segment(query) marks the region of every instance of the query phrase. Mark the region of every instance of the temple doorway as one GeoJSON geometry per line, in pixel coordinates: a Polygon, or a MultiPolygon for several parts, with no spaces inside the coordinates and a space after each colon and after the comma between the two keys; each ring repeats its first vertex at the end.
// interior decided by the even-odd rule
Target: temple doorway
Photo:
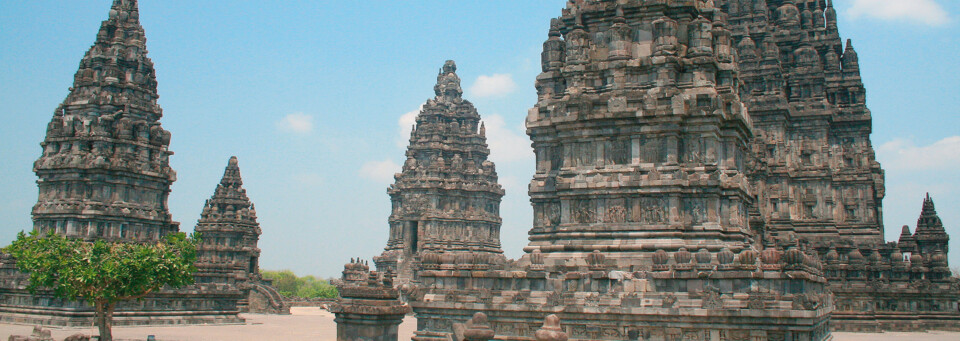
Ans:
{"type": "Polygon", "coordinates": [[[405,227],[405,234],[404,238],[407,251],[412,254],[418,252],[418,239],[419,221],[407,221],[405,227]]]}

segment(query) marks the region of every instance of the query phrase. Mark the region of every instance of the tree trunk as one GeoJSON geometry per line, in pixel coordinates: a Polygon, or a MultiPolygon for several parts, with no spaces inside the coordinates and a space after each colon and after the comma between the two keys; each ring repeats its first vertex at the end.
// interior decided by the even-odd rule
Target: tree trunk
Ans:
{"type": "Polygon", "coordinates": [[[113,341],[111,325],[113,312],[115,304],[112,304],[104,302],[96,302],[96,318],[95,320],[99,330],[99,341],[113,341]]]}

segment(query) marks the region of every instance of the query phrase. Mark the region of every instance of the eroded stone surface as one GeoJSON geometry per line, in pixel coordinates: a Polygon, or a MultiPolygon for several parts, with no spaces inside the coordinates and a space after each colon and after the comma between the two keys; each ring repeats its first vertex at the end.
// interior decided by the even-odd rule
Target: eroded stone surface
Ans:
{"type": "Polygon", "coordinates": [[[337,286],[340,296],[336,303],[332,304],[329,310],[336,315],[337,341],[395,341],[398,337],[399,326],[403,321],[405,315],[410,311],[410,307],[400,300],[400,292],[393,284],[394,273],[381,274],[376,271],[370,271],[367,264],[358,260],[352,260],[344,268],[343,275],[337,286]]]}
{"type": "Polygon", "coordinates": [[[535,216],[527,255],[516,261],[488,259],[482,270],[463,271],[454,257],[441,258],[433,268],[423,266],[408,294],[419,325],[414,340],[440,340],[457,334],[458,326],[479,310],[485,313],[498,338],[534,339],[544,317],[553,314],[562,319],[569,338],[585,340],[662,339],[767,339],[828,340],[832,302],[814,250],[796,242],[785,250],[764,249],[747,216],[756,199],[749,175],[750,143],[755,131],[746,107],[741,101],[739,71],[725,15],[710,4],[698,1],[572,1],[552,24],[543,52],[543,72],[537,79],[538,101],[527,117],[527,126],[537,158],[536,172],[529,188],[535,216]]]}
{"type": "Polygon", "coordinates": [[[410,141],[402,171],[395,176],[396,181],[388,190],[392,204],[389,241],[383,254],[373,259],[381,271],[388,269],[398,274],[397,283],[416,281],[416,270],[422,268],[438,268],[443,260],[455,260],[459,267],[466,269],[482,268],[489,258],[503,258],[500,246],[500,225],[499,206],[504,192],[498,182],[494,163],[488,160],[489,150],[486,143],[485,128],[474,105],[463,98],[456,65],[453,61],[447,61],[440,70],[434,90],[435,96],[423,105],[411,132],[410,141]]]}
{"type": "Polygon", "coordinates": [[[883,173],[871,143],[872,117],[866,105],[866,93],[860,75],[859,58],[850,39],[844,44],[837,27],[837,14],[830,0],[797,1],[791,0],[720,0],[715,3],[728,14],[733,39],[739,53],[739,66],[744,89],[740,94],[749,111],[756,135],[750,143],[751,150],[748,169],[757,203],[750,211],[751,225],[757,235],[770,245],[790,244],[799,239],[826,261],[825,273],[838,302],[832,325],[838,329],[856,331],[950,329],[960,329],[960,314],[957,309],[960,284],[950,277],[945,259],[948,237],[942,228],[929,228],[938,223],[931,199],[926,198],[916,234],[911,235],[906,227],[899,243],[887,243],[884,239],[881,201],[885,194],[883,173]],[[917,262],[903,262],[920,253],[917,262]]]}
{"type": "MultiPolygon", "coordinates": [[[[497,337],[528,339],[536,336],[535,321],[552,312],[571,322],[566,327],[571,339],[789,339],[818,340],[830,338],[828,314],[836,307],[834,328],[854,330],[958,328],[957,302],[960,285],[949,276],[945,257],[948,239],[928,197],[915,234],[905,227],[899,244],[884,242],[880,200],[884,197],[883,174],[869,139],[872,126],[853,42],[843,43],[838,32],[836,11],[829,0],[796,1],[792,0],[639,1],[569,0],[562,16],[553,21],[541,56],[543,72],[537,79],[538,101],[526,119],[536,155],[536,173],[529,187],[535,218],[526,255],[518,260],[474,258],[475,266],[463,266],[468,257],[409,253],[413,280],[404,288],[420,321],[415,340],[439,340],[461,335],[472,311],[485,311],[497,337]]],[[[416,174],[406,182],[425,181],[416,174]]],[[[438,238],[429,232],[416,238],[438,238]]]]}
{"type": "Polygon", "coordinates": [[[213,196],[205,204],[195,231],[201,234],[202,243],[198,248],[198,255],[196,281],[200,286],[213,291],[220,290],[219,286],[235,286],[244,292],[245,298],[239,302],[239,309],[244,312],[265,313],[289,313],[289,306],[285,304],[282,297],[269,281],[263,279],[259,271],[259,262],[260,250],[257,245],[261,231],[254,205],[247,196],[243,184],[237,158],[231,157],[213,196]]]}

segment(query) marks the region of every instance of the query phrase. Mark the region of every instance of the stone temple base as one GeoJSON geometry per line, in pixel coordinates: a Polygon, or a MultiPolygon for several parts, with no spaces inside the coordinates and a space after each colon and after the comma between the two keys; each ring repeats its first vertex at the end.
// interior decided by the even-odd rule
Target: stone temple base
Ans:
{"type": "Polygon", "coordinates": [[[508,336],[510,340],[535,340],[535,333],[541,326],[543,317],[554,314],[564,320],[564,331],[570,335],[570,340],[781,340],[829,340],[829,322],[816,313],[790,313],[773,316],[759,312],[755,313],[718,312],[710,309],[694,308],[684,309],[651,308],[621,309],[616,311],[591,307],[558,309],[508,309],[486,310],[479,306],[465,305],[461,306],[439,304],[416,306],[419,330],[413,339],[418,341],[437,340],[447,340],[447,336],[456,338],[456,325],[470,319],[469,311],[481,311],[487,313],[491,325],[498,335],[508,336]],[[450,330],[450,332],[437,332],[437,330],[450,330]]]}
{"type": "Polygon", "coordinates": [[[933,330],[950,331],[960,331],[960,319],[955,313],[931,312],[911,312],[834,312],[831,323],[834,331],[851,332],[869,332],[873,333],[890,332],[924,332],[933,330]]]}
{"type": "MultiPolygon", "coordinates": [[[[473,271],[461,269],[421,270],[419,287],[408,293],[418,321],[418,330],[415,341],[458,339],[457,331],[477,312],[485,313],[498,338],[513,340],[534,340],[534,334],[546,316],[554,314],[560,318],[571,340],[766,340],[817,341],[830,340],[830,315],[834,306],[824,279],[815,267],[802,264],[804,256],[794,251],[792,262],[755,264],[752,257],[737,257],[739,263],[687,263],[654,265],[652,270],[627,272],[595,264],[589,269],[540,268],[535,264],[526,270],[509,270],[519,265],[506,266],[501,270],[473,271]]],[[[814,264],[808,257],[805,264],[814,264]]]]}
{"type": "MultiPolygon", "coordinates": [[[[225,324],[243,323],[236,305],[240,292],[207,293],[185,290],[179,291],[165,291],[150,296],[140,301],[125,302],[116,308],[113,322],[115,326],[143,325],[225,324]]],[[[87,303],[65,301],[55,298],[48,294],[40,293],[33,295],[22,289],[0,289],[0,322],[9,323],[67,327],[87,327],[94,324],[95,309],[87,303]]]]}

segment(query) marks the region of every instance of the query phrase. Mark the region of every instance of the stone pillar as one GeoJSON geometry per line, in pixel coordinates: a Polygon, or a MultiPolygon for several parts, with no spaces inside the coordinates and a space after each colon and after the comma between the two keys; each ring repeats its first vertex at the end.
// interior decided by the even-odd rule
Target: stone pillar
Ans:
{"type": "Polygon", "coordinates": [[[367,271],[368,267],[358,262],[345,265],[345,274],[359,272],[365,273],[367,278],[365,282],[344,276],[343,282],[338,287],[341,298],[329,309],[336,315],[337,341],[398,341],[398,327],[406,314],[410,311],[410,307],[399,300],[400,292],[394,286],[388,275],[382,278],[376,271],[367,271]]]}

